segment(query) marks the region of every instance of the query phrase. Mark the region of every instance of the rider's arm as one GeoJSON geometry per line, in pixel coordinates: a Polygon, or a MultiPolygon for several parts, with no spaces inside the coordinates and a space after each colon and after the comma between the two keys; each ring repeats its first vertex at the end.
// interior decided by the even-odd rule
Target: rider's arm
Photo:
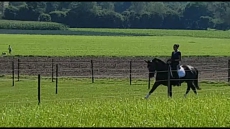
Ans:
{"type": "Polygon", "coordinates": [[[171,62],[173,59],[173,53],[172,51],[171,58],[171,62]]]}

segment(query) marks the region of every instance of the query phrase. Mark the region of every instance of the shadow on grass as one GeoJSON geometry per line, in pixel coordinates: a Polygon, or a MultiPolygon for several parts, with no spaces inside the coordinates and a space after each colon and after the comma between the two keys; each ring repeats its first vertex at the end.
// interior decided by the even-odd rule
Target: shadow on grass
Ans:
{"type": "Polygon", "coordinates": [[[0,29],[0,34],[23,34],[40,35],[76,35],[93,36],[150,36],[150,34],[145,34],[131,33],[115,32],[100,32],[90,31],[74,30],[75,31],[67,30],[12,30],[14,29],[10,30],[0,29]]]}

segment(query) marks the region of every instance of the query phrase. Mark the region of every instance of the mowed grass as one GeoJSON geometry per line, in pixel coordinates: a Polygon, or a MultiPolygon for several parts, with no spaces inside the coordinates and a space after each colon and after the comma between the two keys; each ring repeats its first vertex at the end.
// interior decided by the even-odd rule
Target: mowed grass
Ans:
{"type": "Polygon", "coordinates": [[[24,34],[43,35],[76,35],[95,36],[182,36],[191,37],[210,38],[230,38],[230,31],[210,30],[176,30],[156,29],[120,29],[102,28],[69,28],[69,30],[18,30],[0,29],[0,34],[24,34]]]}
{"type": "Polygon", "coordinates": [[[161,86],[153,93],[148,100],[142,99],[148,92],[146,80],[135,80],[131,86],[129,85],[129,81],[125,79],[121,80],[109,79],[96,79],[94,84],[92,84],[90,79],[59,79],[58,94],[55,94],[55,83],[50,80],[42,78],[41,85],[41,102],[39,106],[37,103],[37,80],[23,80],[15,83],[13,88],[11,84],[11,80],[7,80],[2,77],[0,85],[0,107],[1,111],[0,113],[1,119],[0,123],[1,127],[229,127],[230,125],[230,106],[229,99],[230,87],[224,84],[216,83],[211,84],[205,83],[200,83],[201,91],[198,91],[198,96],[195,96],[192,90],[186,98],[182,97],[186,89],[186,85],[184,84],[180,87],[173,87],[173,98],[169,99],[167,96],[167,87],[161,86]]]}
{"type": "Polygon", "coordinates": [[[230,39],[216,38],[201,38],[197,37],[175,36],[85,36],[53,35],[21,35],[1,34],[0,37],[1,41],[0,48],[0,52],[7,52],[8,45],[11,45],[13,49],[12,54],[15,55],[23,55],[46,56],[169,56],[172,49],[172,45],[176,43],[180,44],[180,50],[183,52],[183,56],[221,56],[230,56],[229,50],[230,46],[230,39]]]}
{"type": "Polygon", "coordinates": [[[69,30],[73,31],[71,32],[73,33],[82,32],[79,34],[90,35],[116,35],[135,36],[182,36],[191,37],[210,38],[230,38],[230,31],[211,30],[176,30],[170,29],[172,30],[162,29],[118,29],[100,28],[70,28],[69,30]]]}

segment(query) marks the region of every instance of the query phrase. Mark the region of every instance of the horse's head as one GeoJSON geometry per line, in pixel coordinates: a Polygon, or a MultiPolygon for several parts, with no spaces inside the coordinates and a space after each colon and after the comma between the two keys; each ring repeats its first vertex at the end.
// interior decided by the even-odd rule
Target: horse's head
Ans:
{"type": "Polygon", "coordinates": [[[148,60],[146,61],[145,59],[146,64],[147,62],[147,67],[149,71],[149,74],[150,78],[154,77],[155,73],[155,72],[157,69],[157,62],[155,58],[152,60],[148,60]]]}
{"type": "Polygon", "coordinates": [[[150,78],[154,77],[155,73],[155,71],[165,71],[165,69],[167,69],[166,65],[167,67],[166,63],[159,59],[155,58],[152,60],[145,61],[147,60],[144,61],[147,63],[147,67],[149,71],[149,74],[150,78]]]}

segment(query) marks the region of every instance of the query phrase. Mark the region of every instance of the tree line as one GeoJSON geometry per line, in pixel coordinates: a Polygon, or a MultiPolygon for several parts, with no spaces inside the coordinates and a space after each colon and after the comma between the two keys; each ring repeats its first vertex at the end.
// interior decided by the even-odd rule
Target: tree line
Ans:
{"type": "Polygon", "coordinates": [[[226,30],[230,28],[230,2],[10,2],[8,7],[4,11],[2,18],[8,20],[35,21],[39,21],[56,22],[64,24],[70,27],[87,28],[130,28],[153,29],[189,29],[204,30],[210,28],[221,30],[226,30]]]}

